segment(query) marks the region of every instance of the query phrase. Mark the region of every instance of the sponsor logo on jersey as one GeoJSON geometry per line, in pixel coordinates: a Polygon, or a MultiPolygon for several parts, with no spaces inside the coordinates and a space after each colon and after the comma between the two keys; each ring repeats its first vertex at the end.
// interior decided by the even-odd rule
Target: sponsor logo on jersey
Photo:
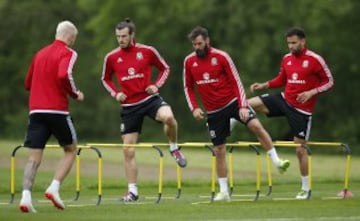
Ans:
{"type": "Polygon", "coordinates": [[[125,76],[121,78],[121,81],[125,81],[138,78],[144,78],[144,74],[142,73],[135,73],[135,68],[131,67],[128,70],[128,76],[125,76]]]}
{"type": "Polygon", "coordinates": [[[200,80],[196,81],[196,84],[200,85],[203,84],[207,84],[214,83],[220,81],[216,78],[212,79],[210,78],[210,74],[206,72],[203,75],[203,80],[200,80]]]}
{"type": "Polygon", "coordinates": [[[294,72],[293,74],[292,72],[291,79],[288,79],[288,83],[297,84],[304,84],[307,82],[304,80],[299,80],[298,77],[298,73],[294,72]]]}

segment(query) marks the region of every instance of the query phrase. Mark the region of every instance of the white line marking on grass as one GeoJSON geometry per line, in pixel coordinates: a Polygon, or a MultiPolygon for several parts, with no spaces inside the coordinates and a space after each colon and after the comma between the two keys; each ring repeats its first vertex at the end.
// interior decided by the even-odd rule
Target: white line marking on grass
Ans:
{"type": "MultiPolygon", "coordinates": [[[[152,196],[146,196],[143,198],[148,199],[158,199],[158,197],[152,196]]],[[[176,199],[176,197],[169,197],[161,196],[161,199],[176,199]]]]}
{"type": "Polygon", "coordinates": [[[9,205],[11,203],[4,203],[0,202],[0,205],[9,205]]]}
{"type": "Polygon", "coordinates": [[[97,206],[94,204],[68,204],[70,205],[66,205],[66,207],[84,207],[93,206],[97,206]]]}
{"type": "Polygon", "coordinates": [[[292,201],[299,200],[301,199],[297,199],[293,197],[291,198],[272,198],[273,200],[278,201],[283,201],[287,200],[292,201]]]}
{"type": "Polygon", "coordinates": [[[320,199],[325,200],[341,200],[344,198],[342,197],[323,197],[320,199]]]}
{"type": "MultiPolygon", "coordinates": [[[[216,219],[208,219],[205,221],[308,221],[309,219],[310,218],[264,218],[261,218],[257,219],[220,219],[222,220],[216,219]]],[[[357,217],[315,217],[311,218],[312,221],[334,221],[353,220],[360,220],[360,216],[355,216],[357,217]]]]}

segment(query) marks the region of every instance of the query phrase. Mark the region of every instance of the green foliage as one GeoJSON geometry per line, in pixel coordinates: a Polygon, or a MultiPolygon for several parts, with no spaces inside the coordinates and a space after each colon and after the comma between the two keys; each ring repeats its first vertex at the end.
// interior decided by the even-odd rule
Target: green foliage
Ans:
{"type": "MultiPolygon", "coordinates": [[[[171,65],[171,74],[168,82],[161,90],[162,96],[171,104],[179,123],[179,137],[181,141],[207,139],[204,122],[196,122],[189,111],[183,94],[182,77],[183,58],[193,50],[186,36],[194,26],[201,25],[207,27],[210,32],[212,45],[225,50],[231,55],[238,68],[249,97],[255,96],[248,91],[249,85],[256,81],[261,82],[274,77],[277,73],[282,56],[288,52],[284,37],[285,30],[294,25],[303,26],[306,30],[308,47],[323,56],[327,61],[334,76],[336,85],[333,91],[321,96],[315,113],[311,139],[348,142],[353,145],[359,142],[358,129],[360,125],[360,117],[354,113],[359,107],[359,95],[355,90],[359,83],[359,65],[357,53],[360,49],[359,37],[360,33],[359,16],[360,2],[356,0],[292,0],[265,0],[261,1],[241,0],[185,0],[179,1],[157,0],[131,0],[127,1],[105,0],[64,0],[54,1],[36,0],[32,1],[18,0],[0,0],[0,49],[0,80],[3,84],[0,88],[0,98],[2,102],[0,112],[0,137],[17,138],[22,137],[26,126],[26,112],[27,94],[22,87],[28,64],[35,51],[53,40],[55,26],[60,20],[67,19],[71,20],[79,27],[80,33],[75,48],[79,54],[75,77],[79,87],[85,92],[85,102],[81,104],[72,102],[72,110],[80,140],[119,140],[119,107],[102,86],[100,80],[104,55],[117,46],[114,34],[114,26],[128,16],[135,21],[137,41],[154,46],[171,65]]],[[[143,129],[142,141],[165,140],[161,127],[154,122],[147,122],[143,129]]],[[[284,137],[289,132],[283,127],[284,121],[264,118],[260,118],[273,137],[284,137]]],[[[241,137],[234,133],[230,139],[255,139],[243,126],[240,130],[241,137]]]]}

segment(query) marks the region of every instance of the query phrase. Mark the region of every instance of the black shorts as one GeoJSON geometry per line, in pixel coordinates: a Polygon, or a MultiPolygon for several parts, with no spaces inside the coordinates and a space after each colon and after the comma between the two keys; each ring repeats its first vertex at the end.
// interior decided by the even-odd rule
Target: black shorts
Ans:
{"type": "Polygon", "coordinates": [[[286,116],[287,120],[292,132],[292,135],[301,139],[308,140],[309,138],[311,127],[312,115],[308,115],[301,112],[296,109],[286,102],[286,101],[281,94],[265,94],[260,96],[260,98],[269,111],[268,117],[286,116]]]}
{"type": "Polygon", "coordinates": [[[122,121],[120,126],[121,134],[133,133],[136,132],[141,133],[143,121],[145,116],[148,116],[154,120],[156,120],[156,116],[158,109],[162,106],[168,106],[168,104],[159,96],[155,96],[139,104],[133,106],[129,106],[123,107],[121,113],[121,117],[122,121]]]}
{"type": "Polygon", "coordinates": [[[58,142],[60,146],[66,146],[72,144],[76,144],[77,140],[76,132],[71,117],[68,115],[61,114],[43,113],[34,113],[29,115],[29,121],[24,146],[31,148],[43,149],[51,135],[54,135],[58,142]]]}
{"type": "Polygon", "coordinates": [[[245,122],[244,122],[240,119],[239,112],[238,102],[234,101],[227,106],[223,109],[217,112],[212,113],[207,115],[207,121],[210,139],[214,146],[217,146],[226,143],[226,138],[231,135],[230,134],[230,118],[234,118],[239,121],[245,125],[251,120],[257,117],[256,116],[256,115],[252,108],[248,107],[249,113],[249,119],[245,122]]]}

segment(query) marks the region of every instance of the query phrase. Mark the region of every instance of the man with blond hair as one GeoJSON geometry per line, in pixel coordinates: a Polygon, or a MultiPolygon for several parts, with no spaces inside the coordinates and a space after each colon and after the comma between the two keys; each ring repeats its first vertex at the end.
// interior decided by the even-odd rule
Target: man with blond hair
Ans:
{"type": "Polygon", "coordinates": [[[53,180],[45,192],[45,197],[50,200],[56,208],[63,210],[65,206],[59,195],[60,185],[70,170],[76,155],[77,138],[72,119],[69,112],[68,95],[74,99],[81,101],[85,100],[82,92],[76,88],[72,73],[73,67],[77,58],[77,53],[69,47],[73,45],[77,37],[78,31],[74,24],[68,21],[63,21],[58,24],[56,30],[55,41],[38,51],[33,58],[25,80],[25,89],[29,91],[29,121],[24,146],[29,148],[29,156],[24,171],[22,197],[18,208],[23,212],[36,212],[32,204],[31,192],[37,171],[40,165],[46,144],[51,135],[54,135],[60,145],[63,149],[64,155],[57,168],[53,180]]]}

